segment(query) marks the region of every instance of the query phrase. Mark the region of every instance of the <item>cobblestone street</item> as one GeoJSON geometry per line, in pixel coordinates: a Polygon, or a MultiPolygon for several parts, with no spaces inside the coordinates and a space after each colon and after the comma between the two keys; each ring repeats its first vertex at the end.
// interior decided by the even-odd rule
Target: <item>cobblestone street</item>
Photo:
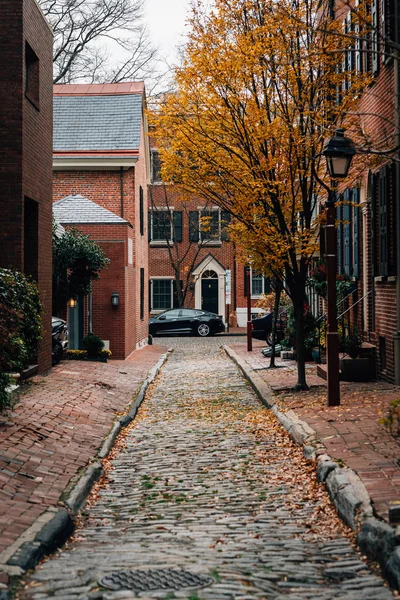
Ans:
{"type": "Polygon", "coordinates": [[[120,452],[115,455],[106,483],[97,489],[98,499],[88,510],[88,517],[66,548],[42,564],[19,592],[20,599],[43,600],[51,597],[60,600],[86,599],[119,600],[137,597],[146,598],[202,600],[249,600],[254,598],[272,600],[386,600],[395,596],[361,559],[344,532],[344,526],[333,513],[322,486],[318,484],[300,449],[290,441],[287,432],[277,427],[274,415],[262,406],[254,392],[221,348],[225,338],[217,336],[209,339],[190,338],[158,339],[155,343],[176,348],[151,387],[136,419],[130,426],[120,452]],[[204,587],[142,591],[108,591],[97,582],[111,572],[134,569],[172,569],[213,577],[213,581],[204,587]]]}

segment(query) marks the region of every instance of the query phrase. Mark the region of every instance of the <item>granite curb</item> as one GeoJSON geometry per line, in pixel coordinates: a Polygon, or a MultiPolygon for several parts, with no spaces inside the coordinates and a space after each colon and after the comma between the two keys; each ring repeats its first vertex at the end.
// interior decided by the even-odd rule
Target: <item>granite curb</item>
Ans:
{"type": "Polygon", "coordinates": [[[356,472],[347,467],[343,467],[326,454],[324,446],[318,439],[315,430],[310,427],[307,422],[301,420],[294,411],[290,410],[284,413],[278,409],[275,403],[273,390],[251,367],[228,346],[223,346],[226,353],[239,368],[251,385],[263,404],[273,412],[278,420],[295,442],[303,447],[303,452],[306,459],[315,461],[317,465],[317,479],[325,484],[330,497],[340,517],[352,530],[357,531],[357,542],[361,550],[369,559],[379,563],[384,574],[393,588],[400,590],[400,526],[395,529],[385,522],[375,518],[373,508],[370,497],[364,485],[356,472]]]}
{"type": "MultiPolygon", "coordinates": [[[[64,500],[65,508],[50,508],[23,534],[16,541],[9,550],[2,553],[6,555],[6,560],[0,560],[0,570],[11,576],[21,576],[25,571],[35,568],[43,557],[55,551],[58,547],[62,546],[74,531],[74,517],[83,507],[94,483],[98,480],[103,471],[101,462],[98,461],[89,465],[83,474],[64,500]]],[[[99,459],[106,457],[110,451],[120,431],[134,420],[138,410],[144,399],[147,389],[157,376],[172,351],[171,347],[150,370],[132,404],[128,413],[113,425],[98,454],[99,459]]],[[[8,590],[0,589],[1,598],[10,598],[8,590]]]]}

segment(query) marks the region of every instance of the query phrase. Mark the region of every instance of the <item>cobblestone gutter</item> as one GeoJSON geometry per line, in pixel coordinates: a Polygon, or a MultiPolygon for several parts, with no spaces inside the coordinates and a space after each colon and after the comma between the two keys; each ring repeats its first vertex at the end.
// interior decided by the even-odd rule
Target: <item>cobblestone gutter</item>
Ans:
{"type": "Polygon", "coordinates": [[[355,471],[346,467],[342,467],[327,454],[323,444],[318,439],[316,433],[306,422],[301,420],[294,411],[281,412],[275,404],[274,394],[269,385],[253,370],[228,346],[224,346],[225,353],[235,362],[251,385],[263,404],[274,413],[279,422],[287,430],[294,441],[303,447],[304,456],[308,459],[316,462],[316,475],[319,481],[325,483],[330,497],[336,508],[339,515],[345,523],[357,532],[357,542],[362,552],[371,560],[379,563],[390,584],[396,589],[400,590],[400,525],[395,529],[388,524],[375,518],[372,504],[367,490],[355,471]]]}

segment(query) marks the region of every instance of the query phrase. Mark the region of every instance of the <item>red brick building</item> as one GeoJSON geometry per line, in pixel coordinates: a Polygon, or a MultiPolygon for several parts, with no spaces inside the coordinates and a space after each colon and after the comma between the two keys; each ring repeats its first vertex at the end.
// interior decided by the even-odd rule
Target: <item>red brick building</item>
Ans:
{"type": "Polygon", "coordinates": [[[0,208],[0,263],[2,267],[15,269],[30,275],[38,282],[43,308],[43,337],[39,348],[38,365],[41,372],[51,369],[51,314],[52,266],[51,262],[52,220],[51,212],[52,180],[52,33],[35,0],[0,0],[2,31],[0,38],[0,208]]]}
{"type": "Polygon", "coordinates": [[[74,226],[99,244],[110,261],[109,267],[100,273],[100,279],[93,282],[91,294],[87,302],[83,304],[82,309],[87,311],[86,319],[79,321],[79,306],[69,307],[68,319],[70,338],[74,339],[79,347],[82,336],[91,331],[98,335],[105,341],[107,348],[112,350],[113,357],[123,359],[134,351],[136,346],[134,333],[135,329],[134,314],[131,307],[135,305],[136,294],[133,261],[133,227],[129,222],[80,195],[71,195],[54,203],[53,212],[56,222],[67,228],[74,226]],[[112,295],[118,293],[118,306],[113,306],[111,302],[112,295]]]}
{"type": "MultiPolygon", "coordinates": [[[[151,185],[149,191],[148,239],[149,243],[149,313],[154,314],[178,306],[174,267],[181,260],[181,274],[184,287],[187,274],[191,275],[189,289],[183,306],[207,310],[222,315],[226,323],[245,327],[247,318],[247,292],[244,275],[244,266],[237,261],[235,247],[226,233],[231,216],[217,206],[213,206],[198,197],[182,198],[172,185],[163,185],[160,175],[160,164],[157,149],[151,148],[151,185]]],[[[252,304],[255,315],[260,311],[256,307],[257,301],[261,295],[269,290],[268,280],[260,274],[251,272],[252,304]]]]}
{"type": "Polygon", "coordinates": [[[146,231],[147,209],[147,186],[149,174],[149,155],[145,109],[145,95],[143,82],[117,84],[71,85],[54,85],[54,115],[53,200],[70,204],[66,197],[80,195],[84,202],[90,201],[110,213],[104,222],[76,222],[77,227],[88,233],[101,244],[111,261],[109,268],[101,274],[101,280],[93,285],[92,311],[84,314],[80,332],[90,330],[110,343],[110,348],[115,358],[125,358],[136,348],[146,343],[148,332],[147,312],[148,298],[148,248],[146,231]],[[111,295],[114,291],[119,295],[119,307],[111,309],[111,295]]]}
{"type": "MultiPolygon", "coordinates": [[[[351,20],[351,13],[342,2],[331,2],[334,17],[343,22],[343,29],[349,40],[349,50],[343,60],[343,67],[349,71],[361,71],[371,73],[374,80],[365,90],[360,100],[360,116],[364,139],[364,151],[376,150],[374,165],[370,170],[364,170],[351,187],[340,190],[339,199],[344,201],[337,206],[338,273],[354,281],[354,291],[338,308],[339,314],[349,309],[345,316],[345,321],[362,333],[364,340],[376,347],[377,377],[392,382],[400,383],[400,243],[400,197],[399,154],[392,151],[400,142],[399,80],[399,64],[395,57],[395,48],[400,42],[400,9],[398,0],[371,0],[371,27],[369,31],[354,30],[351,20]]],[[[351,85],[351,74],[344,85],[351,85]]]]}

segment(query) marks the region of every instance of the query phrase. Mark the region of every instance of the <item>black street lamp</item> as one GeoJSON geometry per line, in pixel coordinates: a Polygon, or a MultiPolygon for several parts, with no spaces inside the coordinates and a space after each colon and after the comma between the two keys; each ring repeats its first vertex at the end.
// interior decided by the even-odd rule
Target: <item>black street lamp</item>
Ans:
{"type": "Polygon", "coordinates": [[[337,129],[334,136],[328,140],[322,153],[326,158],[328,171],[332,179],[331,188],[326,207],[326,223],[325,227],[326,237],[326,262],[327,284],[327,374],[328,396],[328,406],[335,406],[340,405],[339,356],[339,341],[337,327],[336,292],[336,274],[337,268],[336,255],[337,251],[336,230],[336,211],[335,207],[337,183],[337,179],[343,178],[347,176],[352,159],[356,152],[352,139],[344,137],[344,129],[337,129]]]}

